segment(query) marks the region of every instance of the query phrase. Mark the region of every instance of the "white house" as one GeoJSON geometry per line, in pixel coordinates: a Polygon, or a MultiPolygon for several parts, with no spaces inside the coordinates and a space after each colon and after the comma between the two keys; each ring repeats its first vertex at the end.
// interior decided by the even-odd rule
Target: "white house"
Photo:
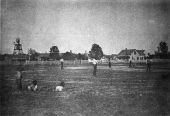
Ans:
{"type": "Polygon", "coordinates": [[[145,61],[145,57],[144,50],[134,50],[131,54],[129,60],[130,62],[130,60],[136,62],[141,62],[145,61]]]}
{"type": "Polygon", "coordinates": [[[125,48],[127,49],[121,51],[118,55],[118,58],[121,59],[129,61],[131,60],[133,62],[145,62],[145,50],[139,50],[133,49],[129,49],[125,48]]]}

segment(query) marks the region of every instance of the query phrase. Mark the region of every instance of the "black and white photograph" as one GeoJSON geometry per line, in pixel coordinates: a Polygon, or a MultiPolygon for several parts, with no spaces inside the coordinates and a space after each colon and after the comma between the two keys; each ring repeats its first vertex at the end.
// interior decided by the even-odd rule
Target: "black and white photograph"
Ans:
{"type": "Polygon", "coordinates": [[[170,116],[170,0],[0,0],[0,30],[1,32],[0,41],[0,116],[170,116]]]}

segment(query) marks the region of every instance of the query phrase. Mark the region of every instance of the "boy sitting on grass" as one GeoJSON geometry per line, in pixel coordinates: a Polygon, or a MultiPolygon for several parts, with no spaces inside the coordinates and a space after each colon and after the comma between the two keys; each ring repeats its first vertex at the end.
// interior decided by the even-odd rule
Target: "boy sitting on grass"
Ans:
{"type": "Polygon", "coordinates": [[[37,91],[38,86],[37,85],[37,81],[35,80],[31,82],[33,83],[32,84],[28,86],[28,90],[35,91],[37,91]]]}
{"type": "Polygon", "coordinates": [[[62,81],[63,82],[59,82],[61,83],[57,86],[56,85],[55,91],[62,91],[65,85],[66,84],[62,81]]]}

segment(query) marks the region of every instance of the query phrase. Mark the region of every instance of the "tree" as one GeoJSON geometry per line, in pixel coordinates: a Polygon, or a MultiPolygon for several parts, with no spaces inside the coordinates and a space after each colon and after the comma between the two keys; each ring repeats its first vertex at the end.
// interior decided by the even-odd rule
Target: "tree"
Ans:
{"type": "Polygon", "coordinates": [[[168,47],[166,42],[162,41],[159,43],[158,50],[158,52],[160,56],[160,58],[166,58],[168,54],[168,47]]]}
{"type": "Polygon", "coordinates": [[[90,52],[89,53],[89,54],[91,58],[100,59],[103,57],[103,52],[101,47],[97,44],[93,44],[90,52]]]}
{"type": "Polygon", "coordinates": [[[81,53],[80,54],[79,52],[77,57],[80,61],[82,58],[82,57],[81,53]]]}
{"type": "Polygon", "coordinates": [[[81,65],[82,55],[81,53],[78,53],[78,57],[77,55],[79,62],[80,60],[80,63],[81,65]]]}
{"type": "Polygon", "coordinates": [[[37,60],[38,54],[39,53],[35,50],[31,48],[29,49],[28,50],[29,60],[33,61],[36,60],[37,60]]]}
{"type": "Polygon", "coordinates": [[[50,49],[50,58],[52,58],[54,60],[58,60],[59,58],[59,50],[57,46],[52,46],[50,49]]]}
{"type": "Polygon", "coordinates": [[[167,54],[168,52],[168,47],[166,42],[162,41],[161,41],[159,45],[160,51],[162,54],[167,54]]]}
{"type": "Polygon", "coordinates": [[[70,52],[65,52],[67,53],[64,53],[62,57],[65,59],[63,60],[74,60],[75,59],[74,55],[70,52]]]}

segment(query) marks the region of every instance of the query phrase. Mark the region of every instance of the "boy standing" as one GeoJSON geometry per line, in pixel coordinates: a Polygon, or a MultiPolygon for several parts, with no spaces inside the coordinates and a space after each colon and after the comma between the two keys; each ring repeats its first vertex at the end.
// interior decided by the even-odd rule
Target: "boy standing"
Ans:
{"type": "Polygon", "coordinates": [[[65,69],[63,68],[64,60],[62,57],[60,60],[61,66],[61,70],[65,69]]]}
{"type": "Polygon", "coordinates": [[[129,63],[129,67],[132,67],[132,61],[130,59],[129,63]]]}
{"type": "Polygon", "coordinates": [[[95,59],[94,58],[92,62],[94,67],[93,74],[95,76],[96,76],[97,66],[97,60],[95,59]]]}
{"type": "Polygon", "coordinates": [[[111,68],[111,61],[109,57],[109,68],[111,68]]]}
{"type": "Polygon", "coordinates": [[[149,58],[146,60],[147,69],[146,67],[146,72],[150,72],[151,64],[151,62],[149,58]]]}
{"type": "Polygon", "coordinates": [[[22,80],[23,76],[22,78],[22,73],[19,69],[19,71],[17,71],[16,78],[17,89],[21,91],[22,89],[22,80]]]}

